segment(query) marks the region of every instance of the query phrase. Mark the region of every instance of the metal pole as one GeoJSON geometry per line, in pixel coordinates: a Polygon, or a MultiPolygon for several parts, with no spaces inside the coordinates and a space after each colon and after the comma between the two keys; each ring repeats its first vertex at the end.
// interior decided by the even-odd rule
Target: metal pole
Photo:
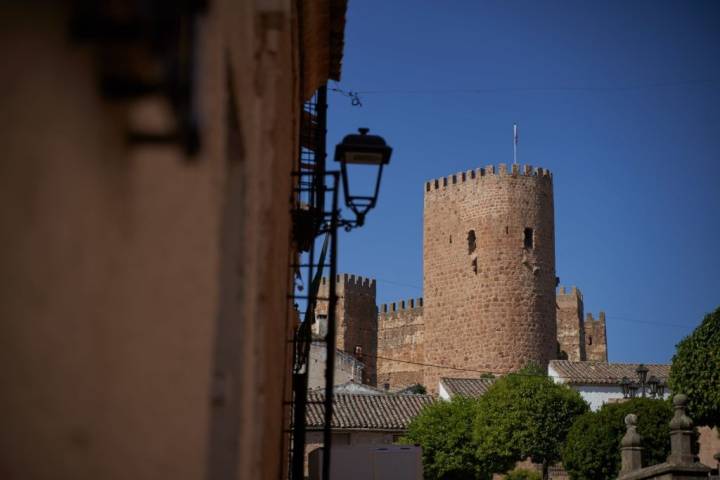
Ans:
{"type": "Polygon", "coordinates": [[[292,458],[292,465],[291,478],[294,480],[302,480],[304,477],[304,455],[306,432],[305,416],[306,412],[307,380],[307,364],[306,369],[303,373],[294,373],[293,378],[295,401],[295,406],[293,414],[293,435],[292,458]]]}
{"type": "MultiPolygon", "coordinates": [[[[309,360],[309,347],[311,340],[311,328],[298,328],[296,336],[302,335],[303,339],[296,337],[295,348],[299,347],[302,351],[299,357],[295,351],[295,362],[299,358],[305,359],[305,366],[298,371],[293,373],[293,383],[294,405],[292,421],[293,422],[291,479],[300,480],[304,479],[304,461],[306,438],[306,419],[307,395],[309,360]]],[[[313,240],[308,253],[308,289],[310,289],[313,276],[313,270],[315,242],[313,240]]],[[[307,302],[313,302],[314,298],[308,298],[307,302]]],[[[308,319],[300,319],[304,321],[308,319]]]]}
{"type": "Polygon", "coordinates": [[[338,225],[339,217],[338,204],[339,172],[329,172],[332,176],[333,182],[330,233],[331,237],[329,270],[328,321],[326,339],[325,400],[323,443],[323,457],[322,480],[330,480],[330,464],[332,437],[333,388],[334,384],[334,364],[336,345],[336,312],[337,296],[336,291],[337,271],[338,225]]]}

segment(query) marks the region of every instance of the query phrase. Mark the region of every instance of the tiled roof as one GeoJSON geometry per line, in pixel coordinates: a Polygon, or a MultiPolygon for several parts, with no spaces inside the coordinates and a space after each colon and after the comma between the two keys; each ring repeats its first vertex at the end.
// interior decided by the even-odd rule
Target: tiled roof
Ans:
{"type": "MultiPolygon", "coordinates": [[[[412,419],[417,416],[424,407],[434,402],[435,398],[429,395],[404,395],[384,394],[380,395],[366,394],[335,394],[334,401],[332,427],[338,429],[351,429],[393,431],[404,431],[412,419]]],[[[306,416],[307,428],[312,430],[322,428],[324,424],[324,406],[321,402],[325,399],[323,393],[310,392],[308,396],[307,414],[306,416]]]]}
{"type": "MultiPolygon", "coordinates": [[[[358,394],[381,395],[387,394],[388,392],[384,390],[364,384],[362,384],[351,380],[342,384],[338,384],[333,387],[333,391],[335,395],[340,394],[358,394]]],[[[324,393],[325,389],[325,385],[308,390],[312,393],[324,393]]]]}
{"type": "MultiPolygon", "coordinates": [[[[582,384],[601,385],[616,384],[620,382],[623,377],[628,377],[630,380],[637,381],[637,375],[635,371],[639,364],[612,363],[591,361],[550,360],[549,368],[557,372],[559,378],[565,383],[572,384],[582,384]]],[[[667,381],[670,369],[670,365],[666,364],[645,364],[649,371],[647,377],[655,376],[665,383],[667,381]]]]}
{"type": "Polygon", "coordinates": [[[483,395],[494,382],[495,378],[452,378],[442,377],[441,382],[450,396],[459,395],[469,397],[479,397],[483,395]]]}

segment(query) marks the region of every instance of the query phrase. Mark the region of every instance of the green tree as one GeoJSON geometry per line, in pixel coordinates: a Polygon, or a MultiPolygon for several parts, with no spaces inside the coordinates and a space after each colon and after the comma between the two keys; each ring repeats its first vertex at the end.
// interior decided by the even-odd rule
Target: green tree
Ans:
{"type": "Polygon", "coordinates": [[[562,453],[562,461],[565,469],[573,480],[608,480],[617,478],[620,467],[620,442],[626,430],[624,419],[627,414],[634,413],[638,416],[638,431],[642,438],[643,454],[643,464],[647,466],[664,462],[669,452],[669,422],[672,415],[672,407],[668,401],[637,398],[626,402],[603,405],[598,412],[589,412],[577,418],[569,432],[562,453]]]}
{"type": "Polygon", "coordinates": [[[696,425],[720,426],[720,307],[713,312],[705,316],[701,324],[687,337],[677,345],[677,349],[672,361],[669,379],[669,386],[673,393],[685,393],[688,397],[688,413],[696,425]]]}
{"type": "Polygon", "coordinates": [[[541,480],[541,474],[535,470],[524,469],[520,468],[516,468],[510,472],[506,475],[505,480],[541,480]]]}
{"type": "Polygon", "coordinates": [[[564,385],[556,384],[541,371],[534,367],[528,367],[515,374],[509,374],[497,380],[479,400],[474,428],[474,439],[477,446],[477,456],[493,473],[503,473],[512,467],[515,462],[528,458],[543,465],[543,477],[547,478],[548,467],[560,459],[560,450],[568,431],[576,417],[588,411],[588,406],[577,392],[564,385]]]}
{"type": "Polygon", "coordinates": [[[438,401],[425,408],[409,425],[407,434],[400,442],[408,444],[419,444],[422,448],[422,455],[425,479],[441,480],[480,479],[485,480],[489,478],[475,456],[475,447],[472,441],[472,426],[477,408],[477,400],[461,397],[455,397],[450,402],[438,401]]]}

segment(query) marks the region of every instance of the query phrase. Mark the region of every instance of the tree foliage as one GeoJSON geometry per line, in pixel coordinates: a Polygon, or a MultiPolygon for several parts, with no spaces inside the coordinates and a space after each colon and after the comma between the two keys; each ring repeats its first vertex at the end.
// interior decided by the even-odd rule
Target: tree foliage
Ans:
{"type": "Polygon", "coordinates": [[[422,456],[425,478],[441,480],[480,479],[485,480],[489,478],[475,454],[475,447],[472,440],[472,426],[477,410],[478,400],[455,396],[450,402],[438,401],[427,407],[410,423],[406,437],[402,439],[402,443],[419,444],[422,448],[422,456]]]}
{"type": "Polygon", "coordinates": [[[479,400],[474,428],[474,439],[477,446],[477,455],[491,472],[504,473],[513,466],[515,462],[529,458],[534,462],[541,463],[546,467],[560,459],[560,449],[575,418],[588,411],[588,406],[577,392],[564,385],[556,384],[541,371],[534,367],[529,367],[515,374],[509,374],[497,380],[479,400]]]}
{"type": "Polygon", "coordinates": [[[528,469],[516,468],[510,472],[506,475],[505,480],[541,480],[542,476],[538,471],[528,469]]]}
{"type": "Polygon", "coordinates": [[[701,324],[687,337],[678,344],[672,363],[669,380],[669,385],[673,393],[684,393],[689,397],[688,412],[696,425],[720,426],[720,307],[713,312],[705,316],[701,324]]]}
{"type": "Polygon", "coordinates": [[[586,413],[577,419],[568,433],[567,440],[562,452],[562,461],[565,469],[573,480],[608,480],[617,478],[620,467],[620,442],[626,431],[624,419],[627,414],[634,413],[638,416],[638,433],[642,436],[643,464],[647,466],[664,462],[669,452],[670,443],[669,430],[669,422],[672,415],[672,409],[668,401],[637,398],[621,403],[603,405],[599,411],[586,413]]]}

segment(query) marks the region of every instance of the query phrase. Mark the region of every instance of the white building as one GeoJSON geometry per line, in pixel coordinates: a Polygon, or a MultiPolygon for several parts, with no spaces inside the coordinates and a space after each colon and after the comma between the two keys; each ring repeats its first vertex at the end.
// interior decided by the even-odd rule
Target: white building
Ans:
{"type": "MultiPolygon", "coordinates": [[[[556,383],[565,384],[578,391],[593,411],[598,410],[603,404],[616,402],[624,398],[621,382],[624,377],[637,382],[636,370],[640,364],[613,363],[586,361],[551,360],[548,367],[548,374],[556,383]]],[[[645,364],[648,370],[647,379],[654,377],[666,385],[671,365],[663,364],[645,364]]],[[[668,398],[670,394],[669,390],[666,386],[664,393],[664,398],[668,398]]]]}
{"type": "MultiPolygon", "coordinates": [[[[353,356],[336,349],[335,356],[335,364],[334,381],[335,385],[344,384],[348,382],[362,383],[362,372],[365,365],[353,356]]],[[[324,388],[325,384],[325,371],[327,351],[326,350],[326,344],[322,342],[313,341],[310,349],[308,389],[324,388]]]]}

